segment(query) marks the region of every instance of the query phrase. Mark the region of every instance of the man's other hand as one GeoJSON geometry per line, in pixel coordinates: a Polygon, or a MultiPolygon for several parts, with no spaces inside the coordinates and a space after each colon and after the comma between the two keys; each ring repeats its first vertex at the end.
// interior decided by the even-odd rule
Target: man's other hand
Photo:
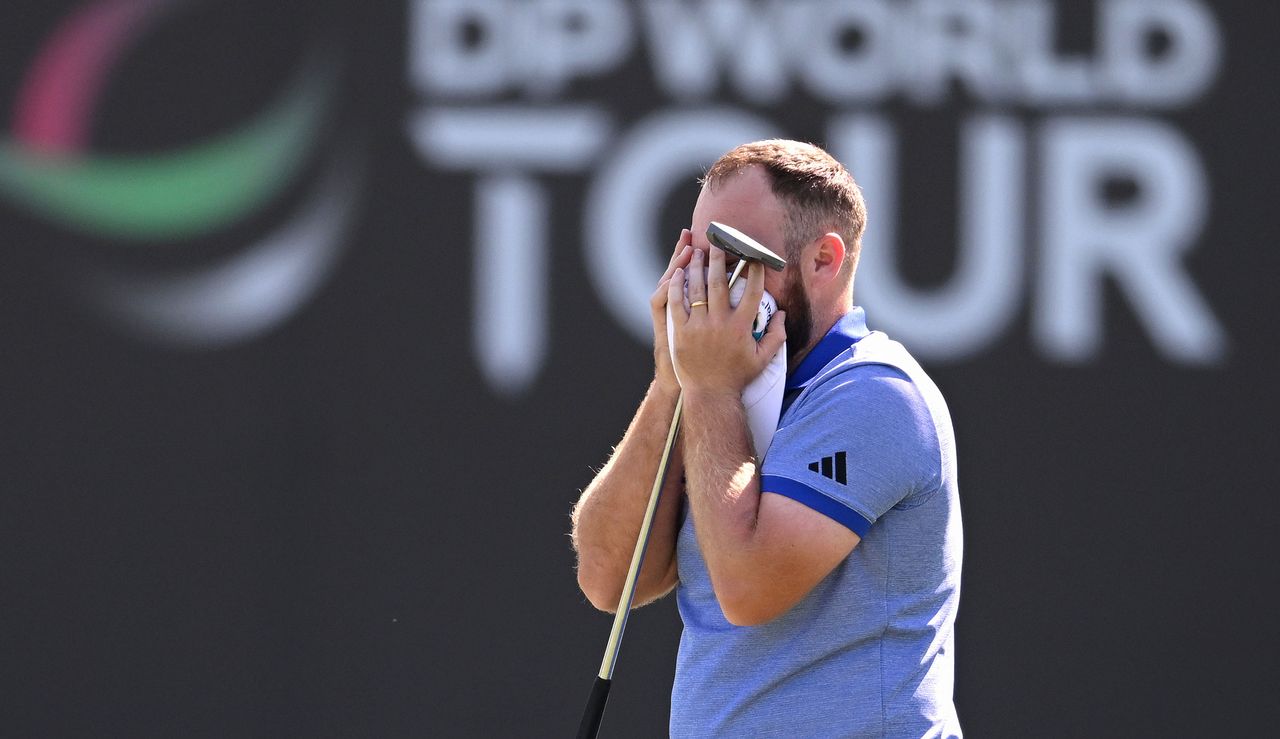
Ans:
{"type": "MultiPolygon", "coordinates": [[[[680,387],[671,361],[666,323],[666,308],[675,271],[688,267],[692,254],[692,232],[688,229],[682,229],[668,266],[650,300],[654,337],[655,381],[660,388],[672,395],[679,393],[680,387]]],[[[675,284],[683,290],[683,276],[675,284]]],[[[682,305],[682,300],[678,297],[675,305],[682,305]]],[[[680,309],[677,313],[684,313],[680,309]]]]}

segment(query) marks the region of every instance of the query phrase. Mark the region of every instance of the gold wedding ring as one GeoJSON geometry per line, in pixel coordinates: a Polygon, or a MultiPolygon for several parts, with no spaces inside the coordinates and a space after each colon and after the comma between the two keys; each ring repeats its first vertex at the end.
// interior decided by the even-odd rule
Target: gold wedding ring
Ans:
{"type": "Polygon", "coordinates": [[[694,308],[708,305],[708,300],[700,300],[690,304],[690,309],[694,308]]]}

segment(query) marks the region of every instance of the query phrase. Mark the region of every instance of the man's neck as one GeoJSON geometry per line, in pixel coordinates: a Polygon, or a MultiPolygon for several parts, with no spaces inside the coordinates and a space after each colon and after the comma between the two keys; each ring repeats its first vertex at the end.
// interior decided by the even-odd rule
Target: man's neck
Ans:
{"type": "Polygon", "coordinates": [[[788,362],[787,375],[793,374],[812,350],[820,343],[841,318],[852,310],[852,302],[840,306],[820,316],[814,315],[812,327],[807,345],[792,355],[788,362]]]}

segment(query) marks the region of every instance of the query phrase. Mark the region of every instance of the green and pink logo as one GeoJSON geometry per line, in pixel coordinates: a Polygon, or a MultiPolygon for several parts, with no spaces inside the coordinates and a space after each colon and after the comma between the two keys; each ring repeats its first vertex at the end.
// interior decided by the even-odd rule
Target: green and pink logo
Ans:
{"type": "MultiPolygon", "coordinates": [[[[330,69],[324,63],[309,63],[264,111],[237,128],[178,150],[130,157],[95,154],[90,147],[92,121],[115,62],[176,0],[95,0],[76,10],[51,34],[28,71],[17,98],[10,138],[0,140],[0,193],[26,209],[65,227],[149,249],[173,248],[185,239],[210,235],[238,223],[273,201],[294,181],[317,147],[334,85],[330,69]]],[[[282,225],[221,263],[163,277],[103,268],[86,280],[84,294],[124,326],[152,337],[199,346],[217,345],[258,335],[293,314],[316,290],[332,270],[355,204],[359,158],[353,145],[338,147],[311,195],[282,225]]]]}

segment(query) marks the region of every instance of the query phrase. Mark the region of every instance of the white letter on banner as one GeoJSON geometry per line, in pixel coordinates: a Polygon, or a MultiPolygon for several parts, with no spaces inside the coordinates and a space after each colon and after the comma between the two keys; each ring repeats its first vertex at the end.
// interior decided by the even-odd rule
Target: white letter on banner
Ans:
{"type": "Polygon", "coordinates": [[[1105,5],[1101,46],[1105,53],[1106,67],[1115,94],[1122,100],[1170,107],[1190,102],[1203,93],[1216,77],[1220,63],[1220,38],[1213,15],[1202,4],[1183,0],[1119,0],[1105,5]],[[1160,57],[1151,57],[1146,42],[1156,31],[1168,38],[1168,47],[1160,57]]]}
{"type": "Polygon", "coordinates": [[[519,13],[504,0],[418,0],[411,5],[410,32],[410,68],[413,81],[424,93],[460,96],[482,96],[498,94],[513,81],[508,76],[514,36],[509,29],[519,24],[519,13]],[[475,30],[477,36],[473,45],[468,45],[465,31],[469,28],[475,30]]]}
{"type": "Polygon", "coordinates": [[[814,95],[832,102],[875,100],[887,95],[894,81],[894,30],[893,15],[882,0],[870,0],[858,4],[808,1],[795,7],[806,12],[793,11],[787,14],[788,42],[796,66],[814,95]],[[850,33],[857,33],[858,43],[851,49],[843,42],[850,33]]]}
{"type": "Polygon", "coordinates": [[[643,343],[653,342],[648,302],[666,265],[659,257],[661,245],[673,246],[676,234],[658,234],[654,232],[665,197],[677,183],[690,181],[727,151],[744,142],[777,136],[779,131],[768,121],[734,110],[718,110],[660,113],[641,122],[614,146],[614,156],[601,166],[589,188],[584,215],[583,243],[588,271],[600,299],[624,328],[643,343]]]}
{"type": "Polygon", "coordinates": [[[1200,235],[1206,217],[1208,190],[1204,172],[1195,152],[1172,127],[1152,120],[1064,119],[1047,122],[1043,132],[1043,187],[1042,220],[1044,251],[1040,264],[1040,298],[1034,313],[1035,336],[1053,358],[1084,362],[1098,355],[1103,324],[1103,278],[1109,274],[1118,283],[1156,344],[1168,356],[1187,363],[1217,363],[1227,348],[1225,335],[1179,262],[1200,235]],[[1110,208],[1102,197],[1102,186],[1116,178],[1131,178],[1137,185],[1136,201],[1110,208]]]}
{"type": "Polygon", "coordinates": [[[1097,74],[1090,60],[1079,55],[1059,55],[1055,52],[1056,32],[1055,7],[1046,0],[1023,0],[1008,8],[1002,21],[1008,25],[1004,36],[1013,52],[1022,89],[1019,98],[1033,104],[1082,104],[1096,102],[1100,96],[1097,74]]]}
{"type": "Polygon", "coordinates": [[[895,269],[898,182],[896,142],[892,129],[882,116],[852,115],[834,121],[828,135],[835,155],[846,163],[866,195],[870,214],[855,284],[855,297],[867,306],[871,321],[903,339],[924,357],[957,358],[973,354],[1000,334],[1015,315],[1022,285],[1022,225],[1024,186],[1022,173],[1025,146],[1020,129],[1009,118],[982,117],[964,126],[960,219],[962,243],[958,248],[955,273],[946,286],[927,293],[904,284],[895,269]]]}
{"type": "Polygon", "coordinates": [[[473,338],[481,368],[492,387],[509,395],[518,395],[527,390],[541,367],[547,352],[547,212],[547,198],[542,188],[528,177],[516,173],[482,177],[477,184],[475,205],[476,253],[472,278],[475,313],[472,324],[473,338]]]}
{"type": "Polygon", "coordinates": [[[585,168],[606,143],[610,134],[610,121],[603,111],[587,107],[541,109],[497,108],[420,110],[409,122],[410,137],[428,163],[441,168],[489,173],[477,181],[474,296],[475,346],[482,370],[492,386],[511,395],[523,392],[536,377],[546,353],[547,322],[545,266],[547,259],[547,197],[543,188],[530,177],[531,172],[578,172],[585,168]]]}
{"type": "Polygon", "coordinates": [[[702,98],[715,92],[721,69],[726,68],[738,94],[755,103],[775,103],[788,92],[786,61],[780,41],[781,14],[786,12],[786,3],[753,4],[740,0],[712,0],[693,4],[679,0],[654,0],[640,4],[647,24],[646,36],[650,45],[649,55],[659,86],[671,96],[681,98],[702,98]]]}
{"type": "Polygon", "coordinates": [[[535,94],[552,95],[562,92],[567,83],[576,76],[606,72],[626,58],[631,49],[633,37],[629,13],[618,0],[544,0],[529,9],[538,21],[528,25],[535,33],[524,41],[528,50],[528,57],[537,61],[528,70],[530,74],[529,87],[535,94]]]}
{"type": "Polygon", "coordinates": [[[916,52],[909,61],[912,72],[912,97],[922,104],[938,104],[947,97],[952,79],[962,81],[974,97],[986,100],[999,100],[1007,85],[1003,84],[996,33],[996,8],[989,3],[970,0],[920,0],[917,4],[919,42],[916,52]]]}

